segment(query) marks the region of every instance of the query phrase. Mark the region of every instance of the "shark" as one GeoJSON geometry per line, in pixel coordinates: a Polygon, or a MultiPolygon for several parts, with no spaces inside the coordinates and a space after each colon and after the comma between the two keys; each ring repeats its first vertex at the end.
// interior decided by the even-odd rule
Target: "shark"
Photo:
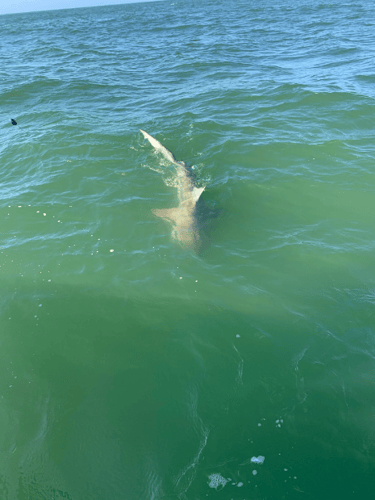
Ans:
{"type": "Polygon", "coordinates": [[[157,140],[146,132],[140,129],[145,139],[147,139],[156,151],[160,152],[167,160],[176,166],[176,176],[175,183],[178,195],[178,206],[174,208],[160,209],[152,209],[153,214],[169,222],[173,226],[172,236],[183,245],[192,248],[199,249],[200,245],[200,237],[198,228],[197,204],[206,186],[197,188],[192,168],[187,166],[183,161],[176,160],[175,156],[157,140]]]}

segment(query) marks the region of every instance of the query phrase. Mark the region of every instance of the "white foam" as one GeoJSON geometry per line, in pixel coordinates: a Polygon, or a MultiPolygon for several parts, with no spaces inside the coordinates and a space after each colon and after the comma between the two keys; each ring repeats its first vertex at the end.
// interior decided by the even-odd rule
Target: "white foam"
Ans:
{"type": "Polygon", "coordinates": [[[256,457],[255,456],[251,458],[251,461],[252,463],[263,464],[263,463],[265,459],[265,457],[264,456],[260,456],[256,457]]]}
{"type": "Polygon", "coordinates": [[[207,485],[211,488],[218,489],[220,486],[220,489],[224,488],[224,487],[228,481],[222,476],[218,473],[215,473],[208,476],[208,477],[210,481],[207,485]]]}

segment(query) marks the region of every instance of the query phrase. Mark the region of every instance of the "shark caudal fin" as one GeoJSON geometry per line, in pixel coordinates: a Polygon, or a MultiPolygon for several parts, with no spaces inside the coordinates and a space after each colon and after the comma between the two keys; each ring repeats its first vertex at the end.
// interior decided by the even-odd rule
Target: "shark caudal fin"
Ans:
{"type": "Polygon", "coordinates": [[[182,166],[184,166],[184,163],[182,162],[177,161],[172,152],[170,151],[166,148],[158,141],[146,132],[141,129],[140,130],[140,131],[143,135],[145,139],[147,139],[150,143],[155,149],[156,150],[162,153],[166,159],[167,159],[172,163],[182,166]]]}

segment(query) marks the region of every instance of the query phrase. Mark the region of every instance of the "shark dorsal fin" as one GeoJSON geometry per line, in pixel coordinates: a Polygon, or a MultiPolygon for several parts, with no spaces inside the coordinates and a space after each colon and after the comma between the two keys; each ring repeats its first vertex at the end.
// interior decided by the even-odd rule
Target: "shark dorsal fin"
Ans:
{"type": "Polygon", "coordinates": [[[193,190],[192,197],[193,195],[193,199],[196,203],[198,201],[201,195],[205,189],[205,187],[201,188],[194,187],[193,190]]]}

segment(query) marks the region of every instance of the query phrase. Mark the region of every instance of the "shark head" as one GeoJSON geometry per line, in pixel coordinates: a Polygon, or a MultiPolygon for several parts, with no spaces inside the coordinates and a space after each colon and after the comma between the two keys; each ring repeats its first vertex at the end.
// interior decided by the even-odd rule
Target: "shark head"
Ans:
{"type": "Polygon", "coordinates": [[[197,221],[196,212],[196,201],[188,202],[186,201],[175,208],[165,209],[153,209],[152,212],[158,217],[160,217],[169,222],[172,226],[172,237],[184,246],[197,250],[200,245],[200,238],[197,221]]]}

